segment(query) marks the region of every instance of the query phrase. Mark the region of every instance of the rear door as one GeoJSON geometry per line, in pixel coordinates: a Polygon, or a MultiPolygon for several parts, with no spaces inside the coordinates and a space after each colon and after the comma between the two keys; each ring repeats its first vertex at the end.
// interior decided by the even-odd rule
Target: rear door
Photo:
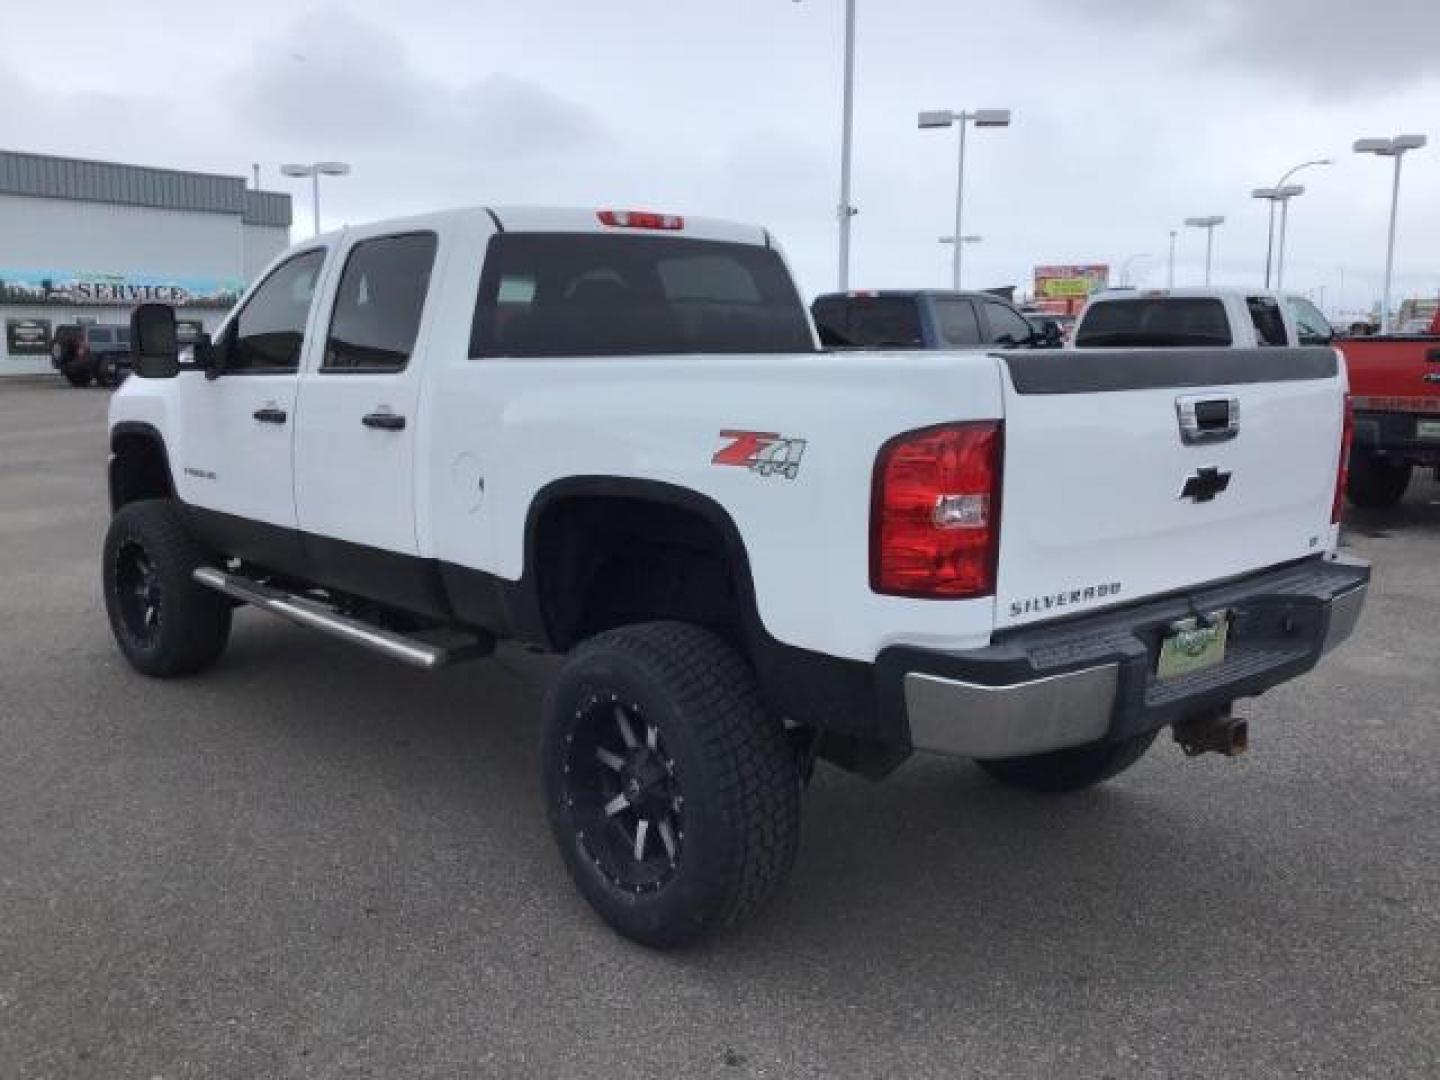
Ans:
{"type": "Polygon", "coordinates": [[[323,340],[301,382],[296,433],[296,496],[299,525],[317,576],[328,585],[410,607],[422,607],[413,594],[418,575],[415,488],[416,447],[422,425],[419,387],[431,280],[438,274],[439,239],[434,231],[401,232],[360,231],[347,234],[319,330],[323,340]]]}
{"type": "Polygon", "coordinates": [[[1343,372],[1334,349],[1234,349],[1010,354],[1005,360],[1005,452],[997,612],[998,626],[1019,625],[1174,591],[1321,553],[1333,545],[1331,517],[1343,417],[1343,372]]]}

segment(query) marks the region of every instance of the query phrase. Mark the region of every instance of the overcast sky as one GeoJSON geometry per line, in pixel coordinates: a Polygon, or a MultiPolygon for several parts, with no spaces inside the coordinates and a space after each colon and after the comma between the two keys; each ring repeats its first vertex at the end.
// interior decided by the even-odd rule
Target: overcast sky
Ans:
{"type": "MultiPolygon", "coordinates": [[[[260,162],[264,187],[295,192],[297,236],[310,229],[308,188],[278,176],[281,161],[338,158],[354,164],[353,176],[325,183],[326,226],[465,204],[540,203],[649,207],[763,222],[783,240],[807,294],[834,287],[843,0],[419,0],[333,3],[68,0],[52,5],[0,0],[0,147],[241,175],[260,162]]],[[[1177,284],[1197,283],[1203,271],[1203,234],[1180,225],[1187,215],[1226,214],[1216,238],[1216,281],[1254,284],[1263,274],[1266,210],[1248,194],[1306,158],[1335,157],[1335,166],[1305,171],[1306,195],[1293,204],[1287,288],[1325,291],[1326,308],[1356,309],[1379,296],[1390,189],[1390,163],[1349,152],[1354,137],[1425,131],[1434,145],[1406,157],[1397,260],[1398,292],[1440,290],[1440,0],[858,0],[853,286],[946,285],[955,183],[955,132],[916,130],[916,112],[931,108],[1012,107],[1014,127],[971,133],[965,229],[985,238],[967,251],[967,286],[1026,284],[1036,262],[1132,261],[1138,284],[1163,285],[1169,229],[1178,228],[1177,284]]]]}

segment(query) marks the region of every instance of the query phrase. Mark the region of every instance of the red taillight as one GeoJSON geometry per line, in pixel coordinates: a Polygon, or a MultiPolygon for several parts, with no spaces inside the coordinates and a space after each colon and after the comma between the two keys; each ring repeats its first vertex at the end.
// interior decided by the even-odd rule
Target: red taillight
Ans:
{"type": "Polygon", "coordinates": [[[880,449],[875,468],[871,520],[871,587],[875,592],[924,598],[955,599],[986,596],[994,592],[998,548],[1003,432],[1000,422],[969,422],[912,431],[892,439],[880,449]]]}
{"type": "Polygon", "coordinates": [[[613,227],[661,230],[682,230],[684,226],[684,217],[644,211],[604,210],[598,212],[598,217],[602,224],[613,227]]]}
{"type": "Polygon", "coordinates": [[[1347,483],[1354,424],[1351,396],[1346,394],[1343,406],[1342,437],[1335,489],[1332,506],[1332,524],[1339,524],[1341,520],[1345,490],[1347,483]]]}

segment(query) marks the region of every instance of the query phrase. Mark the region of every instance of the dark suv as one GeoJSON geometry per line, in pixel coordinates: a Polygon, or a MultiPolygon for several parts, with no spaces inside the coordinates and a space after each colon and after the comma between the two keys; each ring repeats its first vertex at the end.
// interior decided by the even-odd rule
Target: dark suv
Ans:
{"type": "Polygon", "coordinates": [[[102,386],[117,386],[130,371],[129,326],[90,324],[68,324],[56,328],[51,351],[52,364],[74,387],[85,387],[93,381],[102,386]]]}
{"type": "Polygon", "coordinates": [[[819,295],[810,308],[823,347],[885,349],[938,349],[1000,347],[1059,347],[1059,329],[1036,328],[1016,307],[992,293],[939,290],[867,290],[819,295]]]}

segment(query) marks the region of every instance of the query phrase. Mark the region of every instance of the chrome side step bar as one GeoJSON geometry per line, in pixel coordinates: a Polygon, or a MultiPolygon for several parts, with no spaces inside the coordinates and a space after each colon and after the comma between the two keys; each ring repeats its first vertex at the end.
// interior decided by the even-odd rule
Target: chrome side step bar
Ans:
{"type": "Polygon", "coordinates": [[[493,651],[493,640],[488,637],[457,637],[448,642],[435,643],[376,626],[357,618],[339,613],[317,601],[280,590],[244,577],[207,566],[192,571],[195,581],[233,598],[302,625],[369,649],[414,667],[429,671],[457,662],[487,655],[493,651]]]}

